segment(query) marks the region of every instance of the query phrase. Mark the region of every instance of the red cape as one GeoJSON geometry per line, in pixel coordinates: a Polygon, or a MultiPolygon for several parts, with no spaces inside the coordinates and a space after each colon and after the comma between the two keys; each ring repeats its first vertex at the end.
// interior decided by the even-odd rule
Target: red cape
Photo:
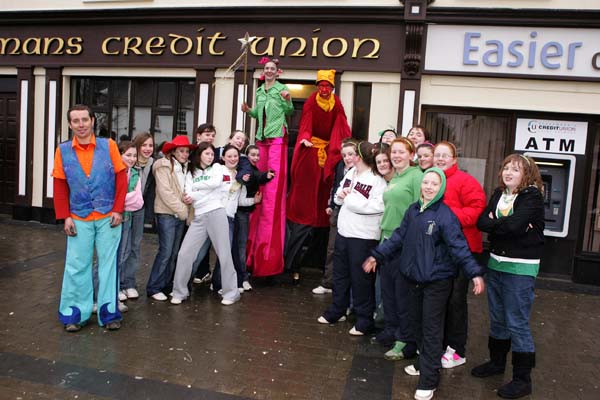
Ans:
{"type": "Polygon", "coordinates": [[[335,167],[341,160],[340,148],[342,140],[351,136],[351,131],[340,99],[334,94],[335,104],[333,109],[327,112],[320,108],[316,101],[317,91],[306,100],[303,109],[294,151],[291,169],[291,187],[287,201],[287,218],[296,223],[316,227],[329,227],[329,216],[325,213],[330,195],[335,167]],[[327,159],[323,168],[318,165],[318,149],[311,147],[307,147],[301,144],[302,139],[310,140],[314,136],[330,142],[326,148],[327,159]]]}

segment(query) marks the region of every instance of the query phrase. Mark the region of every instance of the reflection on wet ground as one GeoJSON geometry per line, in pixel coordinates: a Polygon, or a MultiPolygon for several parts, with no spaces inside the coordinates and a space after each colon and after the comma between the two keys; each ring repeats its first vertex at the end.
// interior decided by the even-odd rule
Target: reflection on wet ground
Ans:
{"type": "MultiPolygon", "coordinates": [[[[328,304],[331,295],[313,295],[310,290],[319,283],[320,271],[307,269],[300,286],[294,287],[284,278],[273,286],[256,280],[253,292],[244,293],[240,302],[225,308],[206,285],[195,285],[191,299],[178,306],[148,300],[143,290],[157,246],[156,235],[144,237],[142,263],[138,276],[141,299],[126,302],[130,308],[119,331],[109,332],[91,323],[76,334],[66,333],[58,321],[57,310],[64,261],[65,237],[56,226],[17,222],[2,216],[0,220],[0,299],[0,399],[331,399],[409,399],[413,397],[417,379],[404,375],[403,368],[409,361],[389,362],[381,357],[387,349],[371,343],[368,337],[356,338],[347,334],[352,322],[322,325],[315,321],[328,304]]],[[[534,399],[600,399],[600,338],[600,292],[598,288],[544,280],[539,282],[533,312],[532,325],[539,360],[533,373],[534,399]]],[[[466,366],[442,371],[442,383],[435,397],[441,399],[496,399],[495,389],[511,374],[509,367],[505,376],[481,380],[470,377],[469,369],[486,358],[487,350],[487,299],[470,296],[470,333],[466,366]]]]}

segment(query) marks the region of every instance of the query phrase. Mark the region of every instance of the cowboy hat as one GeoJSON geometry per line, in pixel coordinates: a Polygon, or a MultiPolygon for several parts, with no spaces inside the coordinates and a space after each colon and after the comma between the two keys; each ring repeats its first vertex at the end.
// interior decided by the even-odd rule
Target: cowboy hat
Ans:
{"type": "Polygon", "coordinates": [[[166,154],[178,147],[186,147],[192,150],[197,148],[197,144],[191,144],[188,137],[185,135],[178,135],[170,142],[165,143],[162,148],[163,154],[166,154]]]}

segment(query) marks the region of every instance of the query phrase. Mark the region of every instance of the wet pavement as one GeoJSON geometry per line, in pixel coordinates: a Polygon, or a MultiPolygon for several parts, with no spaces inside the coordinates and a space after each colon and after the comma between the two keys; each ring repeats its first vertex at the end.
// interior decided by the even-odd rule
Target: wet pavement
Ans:
{"type": "MultiPolygon", "coordinates": [[[[284,280],[272,286],[255,281],[253,291],[242,295],[242,301],[226,308],[206,285],[196,285],[190,300],[179,306],[151,300],[144,295],[127,303],[130,308],[119,331],[109,332],[97,326],[95,318],[78,333],[65,333],[57,317],[66,240],[59,227],[14,221],[0,215],[0,389],[0,399],[374,399],[412,399],[417,379],[406,375],[402,369],[411,361],[385,361],[382,356],[386,349],[371,343],[368,337],[356,338],[348,334],[352,322],[322,325],[315,321],[331,300],[329,295],[313,295],[310,290],[319,283],[320,271],[307,269],[298,288],[284,280]]],[[[533,370],[534,399],[599,399],[600,392],[600,288],[542,279],[538,283],[533,311],[532,328],[537,348],[537,368],[533,370]]],[[[488,316],[485,296],[477,297],[469,295],[470,321],[467,365],[444,371],[435,399],[497,399],[495,389],[509,378],[510,367],[504,376],[482,380],[470,377],[469,369],[486,358],[488,316]]],[[[157,248],[157,236],[148,233],[143,240],[143,261],[138,274],[138,289],[143,289],[157,248]]]]}

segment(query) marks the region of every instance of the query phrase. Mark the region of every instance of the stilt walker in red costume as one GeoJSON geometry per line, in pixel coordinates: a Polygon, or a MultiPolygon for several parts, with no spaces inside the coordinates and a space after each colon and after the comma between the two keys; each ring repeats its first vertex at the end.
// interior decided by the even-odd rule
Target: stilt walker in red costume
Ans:
{"type": "Polygon", "coordinates": [[[327,247],[327,232],[329,228],[329,217],[326,212],[332,186],[335,167],[341,159],[340,151],[342,140],[351,136],[351,132],[340,98],[333,94],[335,70],[319,70],[317,74],[317,91],[306,100],[303,109],[291,167],[291,188],[287,201],[287,231],[285,261],[285,269],[293,273],[293,283],[298,284],[300,277],[300,251],[306,239],[320,228],[325,230],[323,244],[323,255],[327,247]]]}

